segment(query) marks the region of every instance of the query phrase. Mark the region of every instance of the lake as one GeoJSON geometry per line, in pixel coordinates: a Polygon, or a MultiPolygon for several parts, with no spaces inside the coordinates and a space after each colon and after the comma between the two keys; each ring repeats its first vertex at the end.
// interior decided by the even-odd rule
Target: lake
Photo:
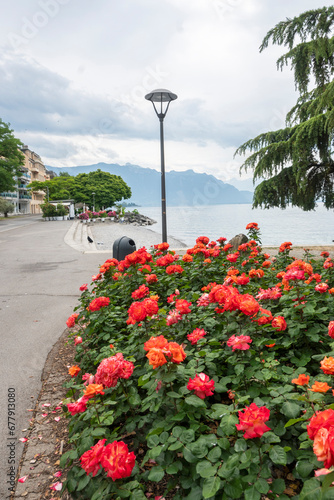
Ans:
{"type": "MultiPolygon", "coordinates": [[[[207,236],[214,241],[222,235],[229,240],[238,233],[247,233],[245,227],[250,222],[257,222],[260,228],[262,245],[267,246],[278,246],[285,241],[291,241],[295,246],[332,245],[334,238],[334,218],[332,210],[328,211],[321,203],[315,211],[305,212],[296,207],[289,207],[284,210],[274,208],[267,210],[255,209],[249,204],[233,204],[229,205],[216,205],[193,207],[167,207],[167,234],[182,241],[188,246],[192,246],[198,236],[207,236]]],[[[155,225],[149,226],[152,230],[161,233],[161,207],[138,207],[139,212],[157,221],[155,225]]]]}

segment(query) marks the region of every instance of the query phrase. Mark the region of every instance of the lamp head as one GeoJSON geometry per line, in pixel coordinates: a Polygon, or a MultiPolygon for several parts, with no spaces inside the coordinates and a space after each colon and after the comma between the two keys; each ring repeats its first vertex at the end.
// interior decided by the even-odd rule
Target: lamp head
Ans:
{"type": "Polygon", "coordinates": [[[166,114],[167,113],[170,102],[177,99],[177,95],[166,89],[156,89],[146,95],[144,99],[151,101],[153,105],[155,111],[160,121],[162,121],[166,114]],[[160,103],[160,111],[159,113],[154,103],[160,103]],[[163,103],[168,103],[164,111],[163,110],[163,103]]]}

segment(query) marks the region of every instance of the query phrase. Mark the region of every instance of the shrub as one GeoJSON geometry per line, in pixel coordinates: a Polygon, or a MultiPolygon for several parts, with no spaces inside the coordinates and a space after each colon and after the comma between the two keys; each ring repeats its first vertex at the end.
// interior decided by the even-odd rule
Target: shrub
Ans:
{"type": "Polygon", "coordinates": [[[71,369],[71,378],[67,383],[68,399],[63,403],[69,417],[69,435],[73,448],[62,456],[61,464],[71,466],[65,486],[74,498],[117,498],[146,499],[149,483],[156,483],[155,494],[176,499],[236,499],[287,498],[289,478],[293,477],[296,494],[300,492],[300,499],[327,498],[329,486],[334,479],[332,473],[321,484],[321,477],[314,478],[314,469],[333,466],[334,460],[329,444],[334,430],[334,412],[327,414],[333,403],[330,377],[334,372],[333,262],[326,254],[317,260],[307,253],[304,260],[295,260],[290,256],[291,242],[284,242],[276,259],[263,253],[259,244],[259,228],[253,222],[249,228],[251,239],[232,254],[225,237],[211,243],[207,237],[199,237],[194,247],[181,258],[168,250],[168,243],[156,245],[149,254],[144,247],[120,261],[108,259],[93,278],[91,291],[85,286],[77,309],[80,340],[76,345],[76,366],[71,369]]]}

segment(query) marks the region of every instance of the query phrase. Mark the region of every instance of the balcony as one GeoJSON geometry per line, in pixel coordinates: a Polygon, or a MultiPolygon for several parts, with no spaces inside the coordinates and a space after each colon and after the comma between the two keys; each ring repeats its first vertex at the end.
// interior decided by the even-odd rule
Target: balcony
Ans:
{"type": "Polygon", "coordinates": [[[0,192],[0,196],[6,198],[16,198],[18,197],[17,193],[3,192],[1,194],[0,192]]]}
{"type": "Polygon", "coordinates": [[[32,196],[30,195],[23,194],[19,194],[19,199],[22,200],[20,199],[27,200],[31,200],[32,198],[32,196]]]}
{"type": "Polygon", "coordinates": [[[31,172],[35,173],[39,173],[39,169],[36,165],[32,165],[30,168],[31,172]]]}

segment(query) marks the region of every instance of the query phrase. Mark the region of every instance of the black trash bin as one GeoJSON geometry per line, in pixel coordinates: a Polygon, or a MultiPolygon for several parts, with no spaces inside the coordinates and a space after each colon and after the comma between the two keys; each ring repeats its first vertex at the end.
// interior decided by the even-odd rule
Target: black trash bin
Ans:
{"type": "Polygon", "coordinates": [[[136,250],[136,246],[134,241],[126,236],[124,236],[114,241],[113,247],[113,258],[115,258],[120,261],[124,259],[127,255],[135,251],[136,250]]]}

